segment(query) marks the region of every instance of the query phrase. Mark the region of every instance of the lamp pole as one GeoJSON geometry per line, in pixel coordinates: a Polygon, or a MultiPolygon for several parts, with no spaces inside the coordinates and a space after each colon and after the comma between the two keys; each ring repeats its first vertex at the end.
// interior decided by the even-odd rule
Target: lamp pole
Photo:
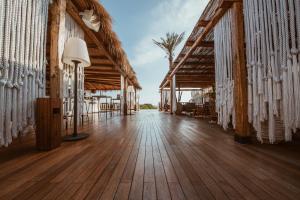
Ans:
{"type": "Polygon", "coordinates": [[[78,135],[77,128],[78,118],[77,120],[78,114],[78,66],[80,62],[75,60],[73,60],[75,67],[74,69],[75,73],[74,90],[74,118],[73,137],[77,137],[78,135]]]}

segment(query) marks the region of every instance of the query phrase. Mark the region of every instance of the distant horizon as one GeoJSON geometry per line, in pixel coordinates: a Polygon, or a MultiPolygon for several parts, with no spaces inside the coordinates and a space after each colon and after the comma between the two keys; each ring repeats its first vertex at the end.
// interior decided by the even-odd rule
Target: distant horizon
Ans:
{"type": "MultiPolygon", "coordinates": [[[[152,105],[156,105],[160,102],[159,86],[169,69],[167,60],[163,51],[153,44],[152,39],[159,39],[160,37],[164,37],[167,32],[173,32],[180,33],[185,32],[185,38],[181,45],[177,48],[176,56],[181,49],[185,41],[190,34],[201,14],[208,2],[208,0],[191,0],[187,1],[177,0],[154,0],[150,1],[144,0],[137,1],[131,0],[124,1],[110,0],[101,0],[102,5],[108,10],[113,19],[113,27],[120,39],[130,62],[137,74],[137,77],[143,89],[140,95],[140,104],[151,103],[152,105]]],[[[188,100],[189,94],[183,94],[183,100],[188,100]]]]}

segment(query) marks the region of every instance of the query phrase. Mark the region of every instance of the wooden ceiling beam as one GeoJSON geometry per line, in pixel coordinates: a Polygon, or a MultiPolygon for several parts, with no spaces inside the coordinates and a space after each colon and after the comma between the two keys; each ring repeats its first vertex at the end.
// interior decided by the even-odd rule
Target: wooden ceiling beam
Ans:
{"type": "Polygon", "coordinates": [[[113,66],[115,65],[109,64],[102,64],[104,65],[98,64],[93,64],[89,67],[87,68],[100,68],[104,67],[102,68],[108,67],[113,70],[116,71],[120,71],[118,70],[113,66]]]}
{"type": "Polygon", "coordinates": [[[100,53],[100,55],[96,54],[94,55],[90,55],[90,59],[103,59],[108,60],[106,56],[105,55],[101,55],[100,53]]]}
{"type": "Polygon", "coordinates": [[[206,27],[209,23],[209,21],[207,20],[200,20],[197,24],[196,26],[200,28],[201,27],[206,27]]]}
{"type": "MultiPolygon", "coordinates": [[[[188,65],[193,66],[215,66],[214,62],[206,62],[194,61],[192,62],[186,62],[182,65],[184,66],[188,65]]],[[[176,61],[175,64],[177,63],[176,61]]]]}
{"type": "Polygon", "coordinates": [[[99,56],[104,57],[108,59],[107,56],[106,56],[104,51],[98,48],[88,48],[89,55],[90,57],[95,56],[99,56]]]}
{"type": "Polygon", "coordinates": [[[107,59],[98,59],[92,58],[94,59],[90,59],[92,65],[112,65],[111,61],[107,59]]]}
{"type": "Polygon", "coordinates": [[[110,82],[98,80],[96,80],[90,79],[86,81],[87,83],[91,82],[92,83],[98,84],[109,85],[120,85],[120,83],[118,82],[110,82]]]}
{"type": "MultiPolygon", "coordinates": [[[[214,55],[190,55],[189,58],[194,59],[214,59],[214,55]]],[[[178,57],[179,59],[185,56],[187,54],[180,54],[178,57]]]]}
{"type": "Polygon", "coordinates": [[[203,75],[176,75],[176,79],[184,79],[189,78],[194,79],[209,78],[210,79],[211,78],[215,78],[215,76],[211,75],[201,74],[203,75]]]}
{"type": "Polygon", "coordinates": [[[216,75],[213,73],[202,72],[198,72],[196,73],[182,73],[180,74],[176,73],[176,77],[184,76],[193,77],[195,76],[196,77],[208,76],[209,77],[213,77],[216,75]]]}
{"type": "MultiPolygon", "coordinates": [[[[214,47],[214,42],[212,41],[204,41],[200,42],[198,45],[197,43],[197,47],[201,47],[212,48],[214,47]]],[[[190,47],[194,45],[195,41],[190,41],[192,40],[188,41],[187,41],[185,46],[190,47]]]]}
{"type": "Polygon", "coordinates": [[[104,65],[100,65],[98,66],[92,66],[85,68],[85,71],[107,71],[116,72],[120,72],[111,66],[104,65]]]}
{"type": "Polygon", "coordinates": [[[177,83],[175,84],[180,85],[180,88],[204,88],[209,87],[214,85],[214,83],[177,83]]]}
{"type": "Polygon", "coordinates": [[[112,72],[107,72],[95,71],[97,72],[93,71],[88,71],[86,72],[85,73],[85,74],[92,75],[100,75],[98,76],[102,75],[106,75],[115,76],[120,78],[120,75],[118,73],[112,72]]]}

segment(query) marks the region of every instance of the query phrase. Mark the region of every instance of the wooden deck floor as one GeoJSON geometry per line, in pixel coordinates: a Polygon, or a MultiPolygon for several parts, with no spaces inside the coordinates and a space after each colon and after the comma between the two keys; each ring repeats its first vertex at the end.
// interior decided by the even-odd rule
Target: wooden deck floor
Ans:
{"type": "Polygon", "coordinates": [[[136,115],[124,118],[119,116],[105,122],[91,124],[84,127],[85,131],[91,133],[91,137],[86,140],[74,143],[65,143],[59,148],[50,152],[38,152],[34,150],[34,143],[27,142],[22,151],[0,151],[0,199],[102,199],[106,200],[113,199],[222,199],[300,199],[300,150],[299,145],[242,145],[234,143],[231,135],[225,133],[217,126],[186,117],[177,117],[155,111],[141,112],[136,115]]]}

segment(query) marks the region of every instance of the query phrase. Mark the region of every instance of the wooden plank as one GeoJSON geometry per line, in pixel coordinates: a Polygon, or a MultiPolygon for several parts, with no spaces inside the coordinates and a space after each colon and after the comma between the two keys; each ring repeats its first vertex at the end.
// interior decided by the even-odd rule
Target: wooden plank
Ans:
{"type": "Polygon", "coordinates": [[[142,199],[143,197],[143,190],[144,184],[143,180],[145,171],[145,148],[146,138],[146,134],[143,134],[142,137],[138,155],[136,163],[135,169],[130,191],[129,198],[133,200],[136,199],[142,199]]]}

